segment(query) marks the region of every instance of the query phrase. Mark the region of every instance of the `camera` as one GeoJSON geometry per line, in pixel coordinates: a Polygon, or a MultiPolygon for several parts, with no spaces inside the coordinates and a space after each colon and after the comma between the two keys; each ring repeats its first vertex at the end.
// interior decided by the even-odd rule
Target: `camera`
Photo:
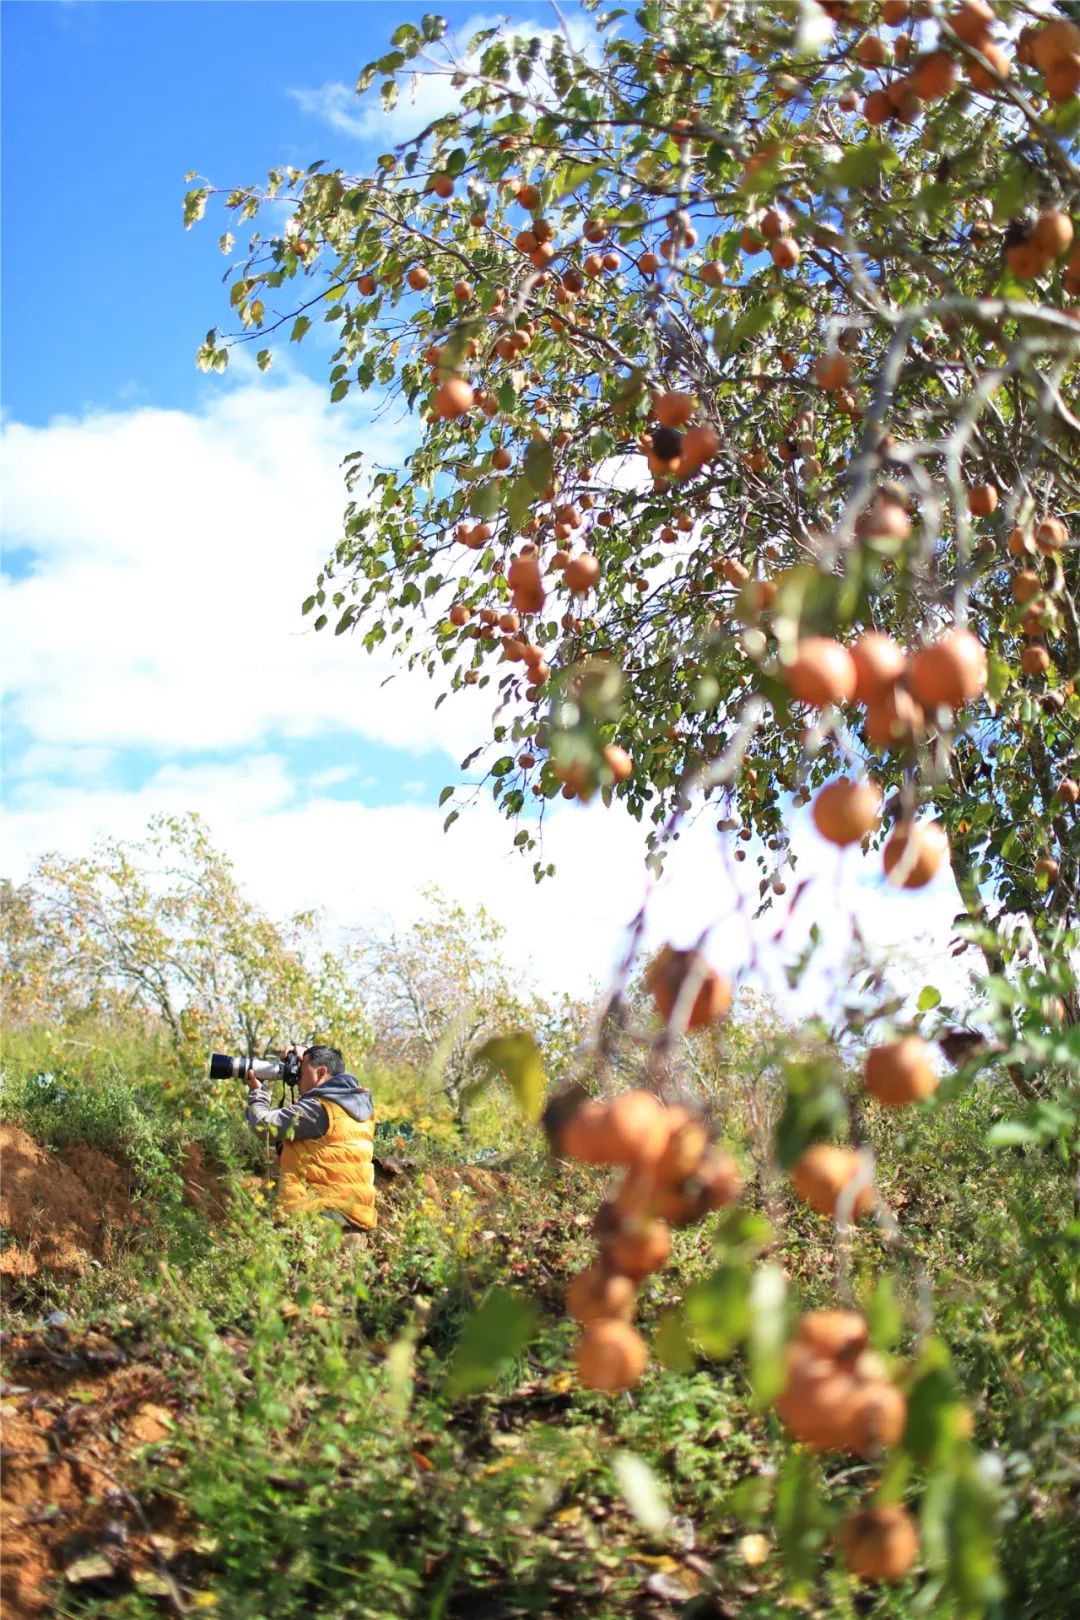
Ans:
{"type": "Polygon", "coordinates": [[[217,1053],[211,1053],[209,1077],[214,1080],[246,1079],[249,1073],[260,1082],[267,1083],[282,1080],[291,1087],[296,1087],[299,1078],[300,1056],[296,1051],[289,1050],[283,1058],[270,1057],[261,1059],[233,1056],[217,1053]]]}

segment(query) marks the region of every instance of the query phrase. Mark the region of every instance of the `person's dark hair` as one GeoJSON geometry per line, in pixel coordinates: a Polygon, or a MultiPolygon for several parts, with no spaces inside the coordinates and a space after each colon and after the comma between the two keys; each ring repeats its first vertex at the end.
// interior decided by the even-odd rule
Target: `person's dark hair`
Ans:
{"type": "Polygon", "coordinates": [[[345,1070],[345,1066],[342,1054],[338,1049],[323,1045],[310,1046],[305,1052],[304,1056],[314,1068],[325,1067],[331,1077],[342,1074],[345,1070]]]}

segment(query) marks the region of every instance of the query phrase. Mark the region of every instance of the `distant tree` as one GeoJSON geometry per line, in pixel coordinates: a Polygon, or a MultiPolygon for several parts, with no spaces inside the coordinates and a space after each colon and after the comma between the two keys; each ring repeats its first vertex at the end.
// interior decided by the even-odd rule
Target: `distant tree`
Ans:
{"type": "Polygon", "coordinates": [[[548,1066],[557,1073],[584,1032],[586,1013],[577,1003],[546,1000],[504,957],[505,928],[480,905],[468,909],[433,888],[424,891],[425,911],[406,927],[366,928],[358,937],[358,966],[373,1033],[373,1056],[391,1066],[410,1068],[427,1074],[442,1087],[458,1129],[466,1130],[471,1086],[485,1075],[475,1056],[486,1038],[511,1029],[527,1030],[542,1041],[548,1066]]]}
{"type": "Polygon", "coordinates": [[[330,1038],[350,1051],[367,1046],[369,1031],[350,964],[321,941],[315,912],[304,912],[277,924],[243,894],[229,861],[215,846],[198,815],[154,818],[143,843],[129,846],[109,839],[85,860],[48,855],[38,862],[26,883],[5,893],[3,978],[5,1002],[16,1019],[60,1018],[75,1011],[137,1009],[161,1018],[179,1063],[192,1074],[205,1070],[207,1051],[214,1045],[253,1056],[291,1039],[330,1038]]]}

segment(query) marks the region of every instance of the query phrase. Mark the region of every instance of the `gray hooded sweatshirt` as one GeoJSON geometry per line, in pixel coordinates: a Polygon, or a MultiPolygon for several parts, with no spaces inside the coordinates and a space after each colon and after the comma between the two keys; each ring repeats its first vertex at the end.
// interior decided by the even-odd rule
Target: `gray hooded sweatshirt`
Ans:
{"type": "Polygon", "coordinates": [[[373,1116],[372,1094],[349,1073],[329,1077],[290,1105],[277,1109],[273,1108],[269,1090],[261,1086],[250,1091],[246,1114],[247,1123],[255,1133],[265,1135],[279,1144],[287,1140],[300,1141],[322,1137],[329,1130],[329,1118],[322,1099],[326,1098],[342,1108],[354,1119],[361,1123],[373,1116]]]}

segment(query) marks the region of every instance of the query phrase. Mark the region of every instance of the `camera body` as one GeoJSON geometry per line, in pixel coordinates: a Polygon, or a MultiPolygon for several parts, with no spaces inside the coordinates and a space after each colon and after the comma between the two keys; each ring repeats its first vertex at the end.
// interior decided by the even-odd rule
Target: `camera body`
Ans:
{"type": "Polygon", "coordinates": [[[211,1080],[246,1079],[249,1074],[261,1083],[269,1084],[280,1080],[293,1089],[299,1082],[300,1056],[295,1050],[290,1050],[281,1058],[260,1058],[237,1057],[218,1053],[211,1054],[209,1076],[211,1080]]]}

